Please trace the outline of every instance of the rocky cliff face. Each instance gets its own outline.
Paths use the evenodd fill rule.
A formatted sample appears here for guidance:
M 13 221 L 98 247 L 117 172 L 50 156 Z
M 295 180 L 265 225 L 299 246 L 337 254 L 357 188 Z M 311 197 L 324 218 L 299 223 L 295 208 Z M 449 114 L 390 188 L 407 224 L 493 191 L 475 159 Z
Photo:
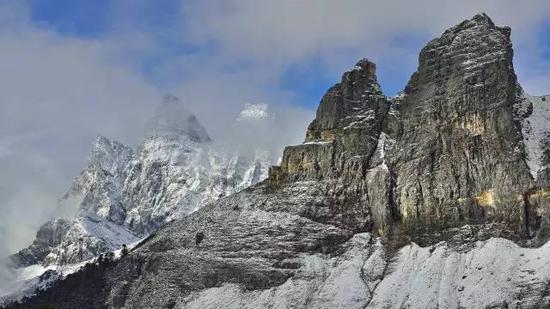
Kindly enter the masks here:
M 418 69 L 400 96 L 390 99 L 382 94 L 376 80 L 375 64 L 361 59 L 322 99 L 315 119 L 309 127 L 304 144 L 285 148 L 281 166 L 271 168 L 268 180 L 251 188 L 221 199 L 181 219 L 168 223 L 144 241 L 128 255 L 113 265 L 75 274 L 27 302 L 23 305 L 52 303 L 61 308 L 80 307 L 84 302 L 94 308 L 482 308 L 537 308 L 550 306 L 548 256 L 548 244 L 538 248 L 522 248 L 511 240 L 525 246 L 535 246 L 548 241 L 549 199 L 547 187 L 549 122 L 539 120 L 548 118 L 546 99 L 529 97 L 522 92 L 513 69 L 510 29 L 498 27 L 485 15 L 478 15 L 443 33 L 422 50 Z M 95 287 L 93 296 L 77 297 L 88 294 L 91 284 Z
M 414 73 L 405 90 L 404 96 L 396 103 L 396 109 L 399 113 L 399 132 L 389 134 L 397 141 L 390 154 L 390 168 L 396 175 L 396 202 L 401 221 L 412 228 L 429 226 L 442 227 L 467 223 L 490 221 L 506 222 L 510 228 L 520 233 L 529 234 L 532 223 L 526 212 L 528 207 L 523 197 L 533 186 L 533 180 L 526 165 L 521 123 L 525 116 L 518 112 L 517 81 L 512 62 L 513 55 L 509 28 L 496 27 L 486 15 L 479 15 L 445 32 L 441 37 L 431 42 L 421 51 L 418 71 Z
M 385 186 L 384 182 L 391 179 L 384 179 L 387 168 L 382 157 L 385 146 L 379 143 L 383 125 L 390 107 L 390 102 L 382 93 L 376 79 L 376 65 L 364 58 L 343 75 L 341 82 L 330 89 L 322 99 L 315 119 L 309 126 L 306 136 L 306 140 L 302 145 L 287 147 L 284 152 L 281 166 L 272 168 L 268 182 L 274 188 L 284 187 L 302 181 L 316 182 L 315 186 L 321 186 L 320 190 L 325 197 L 321 205 L 305 208 L 302 214 L 312 219 L 359 231 L 371 230 L 374 221 L 373 217 L 377 210 L 372 207 L 378 197 L 379 204 L 386 204 L 388 196 L 377 196 L 369 197 L 369 183 Z
M 531 237 L 540 230 L 540 220 L 549 205 L 547 200 L 533 197 L 532 190 L 547 190 L 537 185 L 537 172 L 529 173 L 534 169 L 541 170 L 542 140 L 548 131 L 547 112 L 538 99 L 525 96 L 517 81 L 512 62 L 513 54 L 510 38 L 510 29 L 498 27 L 485 15 L 479 15 L 448 30 L 440 37 L 430 42 L 420 53 L 419 66 L 401 95 L 390 100 L 382 94 L 376 81 L 374 64 L 364 59 L 342 77 L 342 82 L 329 90 L 322 100 L 315 120 L 310 124 L 305 144 L 286 148 L 281 167 L 272 169 L 272 184 L 278 185 L 302 179 L 332 179 L 347 186 L 345 196 L 354 205 L 347 205 L 330 216 L 333 221 L 349 212 L 355 222 L 339 222 L 360 232 L 372 226 L 381 234 L 396 233 L 412 236 L 425 231 L 476 223 L 499 222 L 519 237 Z

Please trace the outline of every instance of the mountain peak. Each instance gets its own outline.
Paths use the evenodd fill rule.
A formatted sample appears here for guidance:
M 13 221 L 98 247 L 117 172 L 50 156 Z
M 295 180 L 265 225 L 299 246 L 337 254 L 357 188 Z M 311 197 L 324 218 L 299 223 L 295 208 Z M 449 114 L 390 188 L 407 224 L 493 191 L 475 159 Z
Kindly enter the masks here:
M 344 74 L 344 76 L 356 73 L 359 73 L 357 77 L 355 78 L 365 78 L 371 81 L 375 81 L 377 80 L 376 75 L 376 63 L 372 62 L 366 58 L 362 58 L 349 70 Z
M 503 35 L 510 41 L 511 28 L 506 26 L 502 27 L 496 26 L 492 19 L 488 15 L 484 13 L 479 13 L 469 19 L 465 20 L 461 23 L 445 31 L 444 36 L 447 34 L 451 34 L 455 35 L 460 32 L 464 31 L 468 31 L 474 36 L 485 35 L 489 31 L 494 31 Z
M 92 145 L 92 152 L 96 151 L 97 150 L 101 150 L 107 148 L 130 148 L 123 144 L 114 140 L 112 140 L 100 134 L 98 134 L 93 144 Z
M 491 18 L 485 13 L 478 13 L 469 20 L 472 22 L 474 22 L 480 24 L 484 24 L 494 27 L 495 25 Z
M 238 122 L 254 121 L 258 121 L 270 119 L 274 117 L 274 114 L 270 110 L 268 104 L 262 103 L 255 104 L 251 103 L 246 103 L 240 113 L 237 119 Z
M 515 78 L 512 61 L 513 55 L 512 43 L 510 37 L 511 31 L 509 27 L 497 27 L 486 14 L 479 14 L 447 30 L 439 37 L 431 41 L 421 50 L 418 69 L 405 89 L 405 93 L 409 93 L 414 85 L 429 82 L 449 75 L 451 68 L 456 70 L 467 86 L 482 87 L 487 67 L 492 67 L 493 70 L 498 70 L 501 74 Z M 498 63 L 499 67 L 493 67 Z
M 171 94 L 167 94 L 163 96 L 162 102 L 166 104 L 174 103 L 179 104 L 181 104 L 181 100 L 176 96 Z
M 166 95 L 156 110 L 153 117 L 149 121 L 146 137 L 151 138 L 164 137 L 162 138 L 178 139 L 182 137 L 186 137 L 195 142 L 208 142 L 211 140 L 202 124 L 198 120 L 195 115 L 190 112 L 184 105 L 179 98 L 173 95 Z
M 100 134 L 98 134 L 95 139 L 92 145 L 92 151 L 95 149 L 101 149 L 112 143 L 112 141 L 106 137 Z

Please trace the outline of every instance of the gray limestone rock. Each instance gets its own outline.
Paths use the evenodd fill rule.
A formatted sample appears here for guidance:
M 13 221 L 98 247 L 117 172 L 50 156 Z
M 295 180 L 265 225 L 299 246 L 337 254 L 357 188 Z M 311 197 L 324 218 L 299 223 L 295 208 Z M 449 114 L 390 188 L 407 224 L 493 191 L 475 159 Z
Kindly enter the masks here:
M 515 112 L 517 79 L 512 66 L 513 53 L 510 38 L 510 29 L 498 27 L 485 15 L 479 15 L 448 30 L 440 37 L 430 42 L 421 52 L 418 70 L 413 75 L 398 106 L 401 133 L 393 136 L 398 142 L 389 154 L 390 168 L 397 177 L 395 202 L 399 207 L 401 221 L 412 229 L 433 227 L 442 228 L 471 222 L 500 221 L 509 222 L 511 228 L 520 232 L 528 233 L 529 228 L 523 220 L 524 204 L 522 197 L 534 184 L 526 165 L 521 128 Z

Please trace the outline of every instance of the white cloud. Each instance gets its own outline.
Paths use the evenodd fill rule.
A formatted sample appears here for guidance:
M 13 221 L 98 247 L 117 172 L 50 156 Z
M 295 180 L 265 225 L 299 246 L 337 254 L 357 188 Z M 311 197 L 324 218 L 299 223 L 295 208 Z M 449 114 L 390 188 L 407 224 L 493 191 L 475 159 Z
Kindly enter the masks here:
M 57 199 L 85 162 L 91 142 L 98 133 L 132 143 L 141 137 L 145 120 L 160 95 L 123 61 L 117 61 L 108 40 L 87 40 L 63 37 L 50 30 L 33 28 L 27 18 L 27 13 L 24 6 L 12 2 L 0 6 L 0 77 L 0 187 L 0 208 L 4 215 L 0 217 L 0 226 L 4 227 L 0 239 L 0 253 L 17 249 L 31 241 L 38 226 L 55 213 Z
M 546 0 L 521 1 L 509 0 L 480 0 L 451 1 L 431 0 L 407 1 L 390 0 L 382 1 L 348 0 L 344 1 L 318 0 L 295 1 L 291 0 L 273 1 L 239 0 L 201 2 L 198 6 L 184 7 L 184 15 L 190 20 L 191 32 L 197 41 L 213 41 L 221 43 L 227 61 L 246 59 L 275 66 L 275 74 L 297 61 L 317 55 L 334 70 L 339 71 L 352 64 L 355 59 L 362 57 L 370 58 L 390 71 L 399 71 L 403 65 L 416 61 L 419 51 L 396 46 L 394 42 L 411 34 L 423 33 L 431 37 L 437 36 L 445 29 L 480 12 L 487 12 L 497 24 L 512 26 L 514 43 L 522 48 L 536 49 L 539 43 L 533 37 L 537 24 L 550 18 L 550 2 Z M 537 65 L 533 60 L 519 67 L 520 75 Z
M 402 1 L 390 0 L 377 2 L 360 0 L 337 1 L 323 0 L 294 1 L 290 0 L 276 1 L 233 0 L 215 3 L 203 1 L 199 7 L 189 7 L 187 13 L 197 39 L 219 39 L 227 49 L 241 56 L 297 58 L 339 49 L 363 47 L 366 42 L 373 43 L 378 39 L 383 45 L 396 34 L 428 31 L 434 35 L 451 26 L 477 13 L 487 12 L 499 23 L 510 25 L 517 31 L 523 31 L 550 14 L 550 4 L 543 0 L 535 0 L 528 3 L 508 0 L 478 1 L 471 0 L 461 1 L 442 1 L 434 0 Z M 377 49 L 377 44 L 369 47 Z

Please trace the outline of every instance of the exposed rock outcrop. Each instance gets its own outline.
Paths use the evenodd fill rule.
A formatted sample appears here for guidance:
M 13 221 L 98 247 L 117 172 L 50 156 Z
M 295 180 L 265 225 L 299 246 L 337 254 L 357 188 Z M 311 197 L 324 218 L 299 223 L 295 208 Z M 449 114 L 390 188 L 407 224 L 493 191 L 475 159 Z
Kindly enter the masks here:
M 526 165 L 521 128 L 521 116 L 515 110 L 517 102 L 517 80 L 512 63 L 513 53 L 510 38 L 510 29 L 498 27 L 485 15 L 478 15 L 472 19 L 446 31 L 441 37 L 432 41 L 421 51 L 419 67 L 406 87 L 404 95 L 395 108 L 399 113 L 400 134 L 389 134 L 398 141 L 388 155 L 390 168 L 396 176 L 396 202 L 402 222 L 412 228 L 433 226 L 440 228 L 467 223 L 491 221 L 505 221 L 513 229 L 523 233 L 529 233 L 529 223 L 525 222 L 523 195 L 534 185 Z

